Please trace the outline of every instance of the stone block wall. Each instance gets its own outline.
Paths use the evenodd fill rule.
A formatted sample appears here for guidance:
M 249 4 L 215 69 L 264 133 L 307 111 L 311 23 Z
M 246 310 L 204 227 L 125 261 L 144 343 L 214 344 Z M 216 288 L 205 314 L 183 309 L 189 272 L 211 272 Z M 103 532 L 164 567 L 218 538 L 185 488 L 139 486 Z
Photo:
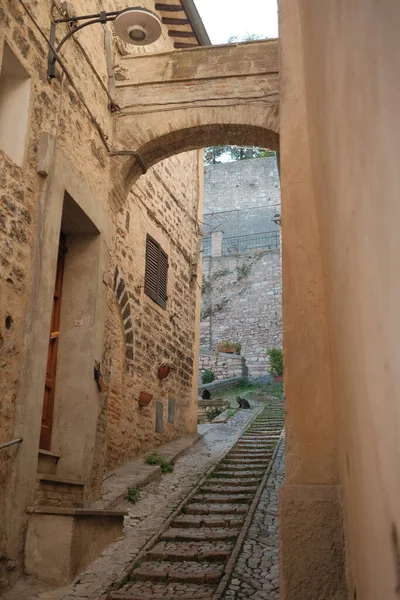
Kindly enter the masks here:
M 23 436 L 23 443 L 0 452 L 0 556 L 0 587 L 15 576 L 22 564 L 28 507 L 36 501 L 51 502 L 52 483 L 37 491 L 38 454 L 57 251 L 66 190 L 77 204 L 76 219 L 84 216 L 82 236 L 90 222 L 91 251 L 100 257 L 94 268 L 68 274 L 74 286 L 90 278 L 90 292 L 87 303 L 61 302 L 61 310 L 66 311 L 60 325 L 59 346 L 63 345 L 68 324 L 71 345 L 85 326 L 90 332 L 90 347 L 83 353 L 78 341 L 57 372 L 68 371 L 68 358 L 82 351 L 83 359 L 80 369 L 70 369 L 68 382 L 57 379 L 52 451 L 60 456 L 55 475 L 82 481 L 84 504 L 96 498 L 106 470 L 156 445 L 194 430 L 196 413 L 192 383 L 195 358 L 195 334 L 197 282 L 195 265 L 200 235 L 198 213 L 201 185 L 202 154 L 196 151 L 172 157 L 153 167 L 116 206 L 113 192 L 118 183 L 114 179 L 124 159 L 111 157 L 111 149 L 121 142 L 114 139 L 114 114 L 109 109 L 109 101 L 96 76 L 108 85 L 105 45 L 106 31 L 112 32 L 111 24 L 87 27 L 68 42 L 62 55 L 78 94 L 57 64 L 57 78 L 47 81 L 47 47 L 34 22 L 48 34 L 51 18 L 60 18 L 59 3 L 42 2 L 27 2 L 32 20 L 21 4 L 6 0 L 0 5 L 0 64 L 6 43 L 30 78 L 29 114 L 22 165 L 15 162 L 0 144 L 0 442 Z M 148 232 L 159 242 L 169 257 L 167 310 L 163 310 L 144 294 L 145 243 Z M 173 41 L 165 26 L 160 40 L 149 48 L 131 48 L 111 36 L 116 78 L 121 71 L 122 56 L 131 53 L 173 51 Z M 101 0 L 83 0 L 75 0 L 72 7 L 77 15 L 108 9 Z M 99 361 L 108 390 L 104 395 L 98 391 L 93 376 L 94 363 Z M 156 401 L 163 403 L 163 433 L 155 433 Z M 157 379 L 157 366 L 168 361 L 174 369 L 164 382 Z M 151 392 L 154 400 L 142 410 L 137 403 L 141 391 Z M 168 399 L 176 399 L 175 423 L 167 422 Z M 68 395 L 69 409 L 59 401 L 67 382 L 75 391 Z M 124 0 L 112 0 L 112 10 L 127 8 Z M 142 0 L 141 5 L 154 11 L 155 0 Z M 66 495 L 52 499 L 63 506 L 70 502 Z M 68 25 L 58 25 L 57 41 L 68 29 Z M 77 232 L 66 231 L 66 241 L 78 238 Z M 71 251 L 66 256 L 66 269 L 71 263 Z M 96 306 L 96 312 L 89 311 L 88 306 Z M 43 152 L 43 139 L 49 140 Z
M 214 374 L 216 380 L 221 380 L 236 377 L 245 377 L 247 374 L 247 370 L 245 358 L 240 355 L 235 355 L 224 353 L 209 351 L 201 349 L 199 367 L 199 383 L 202 383 L 201 378 L 202 374 L 207 370 L 211 370 Z
M 220 164 L 205 167 L 204 232 L 212 233 L 208 252 L 203 253 L 202 315 L 201 322 L 201 349 L 214 350 L 218 342 L 230 341 L 241 343 L 241 352 L 245 359 L 249 377 L 253 378 L 267 374 L 269 369 L 267 350 L 273 347 L 282 348 L 282 277 L 280 239 L 280 227 L 271 220 L 275 214 L 280 214 L 280 191 L 279 176 L 275 156 Z M 246 250 L 246 245 L 229 248 L 223 241 L 234 236 L 250 236 L 272 231 L 272 249 Z

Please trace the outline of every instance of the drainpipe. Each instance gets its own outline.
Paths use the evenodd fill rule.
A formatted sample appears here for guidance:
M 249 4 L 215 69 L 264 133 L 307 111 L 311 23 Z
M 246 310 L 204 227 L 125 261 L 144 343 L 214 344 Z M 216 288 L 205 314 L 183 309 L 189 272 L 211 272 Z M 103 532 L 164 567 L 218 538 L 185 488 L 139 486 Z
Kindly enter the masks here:
M 181 0 L 181 3 L 189 19 L 199 43 L 203 46 L 207 46 L 212 45 L 211 41 L 206 30 L 203 22 L 193 0 Z

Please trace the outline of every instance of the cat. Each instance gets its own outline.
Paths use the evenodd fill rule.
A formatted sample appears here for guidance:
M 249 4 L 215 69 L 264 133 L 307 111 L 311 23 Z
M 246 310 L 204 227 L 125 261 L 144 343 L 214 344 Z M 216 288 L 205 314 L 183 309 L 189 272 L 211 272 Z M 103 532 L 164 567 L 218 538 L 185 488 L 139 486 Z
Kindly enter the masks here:
M 236 400 L 238 402 L 239 408 L 244 409 L 249 409 L 251 408 L 249 403 L 248 400 L 240 397 L 237 397 Z

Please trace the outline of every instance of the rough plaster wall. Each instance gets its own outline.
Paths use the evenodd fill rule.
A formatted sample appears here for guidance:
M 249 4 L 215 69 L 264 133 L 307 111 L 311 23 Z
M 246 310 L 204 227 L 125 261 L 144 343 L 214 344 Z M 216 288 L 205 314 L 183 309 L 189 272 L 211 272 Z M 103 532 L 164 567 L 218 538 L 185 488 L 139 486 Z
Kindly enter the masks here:
M 201 323 L 201 346 L 214 349 L 217 343 L 230 340 L 241 343 L 241 353 L 245 357 L 250 377 L 256 377 L 268 373 L 267 349 L 274 347 L 282 348 L 282 273 L 280 251 L 258 251 L 241 255 L 203 258 L 203 281 L 212 279 L 212 289 L 202 295 L 203 317 Z M 206 307 L 211 307 L 212 314 L 205 318 Z M 241 275 L 247 271 L 247 276 Z
M 400 570 L 399 565 L 400 498 L 399 461 L 400 413 L 399 405 L 400 373 L 398 356 L 400 290 L 398 272 L 400 207 L 399 202 L 400 185 L 398 164 L 400 153 L 400 123 L 398 113 L 400 98 L 398 71 L 400 8 L 398 2 L 387 0 L 378 3 L 371 0 L 329 1 L 299 2 L 302 29 L 313 188 L 317 196 L 325 274 L 328 290 L 331 343 L 333 357 L 336 409 L 340 416 L 339 441 L 341 476 L 345 489 L 344 504 L 354 585 L 350 593 L 361 600 L 394 599 L 399 597 Z
M 121 268 L 137 307 L 135 322 L 136 364 L 129 373 L 124 363 L 122 392 L 125 417 L 131 410 L 137 418 L 137 392 L 154 384 L 156 362 L 161 355 L 178 365 L 172 379 L 157 395 L 165 402 L 169 394 L 176 396 L 179 404 L 175 426 L 167 426 L 164 435 L 156 440 L 153 427 L 154 415 L 150 408 L 146 417 L 142 449 L 146 448 L 154 441 L 162 441 L 186 429 L 185 411 L 189 403 L 193 356 L 194 292 L 190 263 L 194 257 L 197 240 L 196 209 L 198 197 L 198 156 L 194 154 L 172 158 L 150 172 L 129 199 L 128 214 L 114 212 L 109 203 L 111 161 L 96 129 L 66 78 L 47 81 L 47 47 L 20 5 L 12 0 L 5 0 L 0 7 L 0 56 L 4 37 L 31 78 L 30 120 L 27 133 L 25 160 L 20 169 L 0 150 L 0 347 L 11 344 L 0 352 L 0 441 L 7 441 L 19 433 L 14 428 L 20 366 L 22 362 L 26 320 L 37 298 L 32 296 L 33 282 L 40 264 L 40 252 L 34 243 L 39 239 L 48 182 L 36 173 L 39 135 L 44 130 L 57 137 L 57 144 L 71 164 L 77 176 L 89 185 L 99 204 L 108 212 L 112 243 L 109 249 L 109 286 L 117 265 Z M 143 295 L 144 255 L 145 234 L 150 225 L 169 239 L 179 238 L 181 243 L 170 252 L 170 280 L 175 281 L 167 311 L 161 315 Z M 64 59 L 78 88 L 110 141 L 113 134 L 112 121 L 107 98 L 75 42 L 71 39 L 64 49 Z M 77 33 L 77 37 L 106 85 L 108 81 L 104 48 L 104 28 L 96 25 Z M 0 555 L 7 555 L 7 540 L 2 526 L 11 516 L 4 513 L 8 474 L 15 463 L 18 447 L 0 453 Z M 99 396 L 99 415 L 96 445 L 96 456 L 90 485 L 96 490 L 103 475 L 107 399 Z M 127 5 L 121 0 L 111 2 L 76 0 L 73 5 L 76 13 L 97 12 L 101 9 L 116 10 Z M 28 5 L 44 32 L 49 32 L 51 2 L 32 1 Z M 137 452 L 136 432 L 131 431 L 123 449 L 113 460 L 117 462 Z M 165 30 L 162 37 L 149 51 L 171 50 L 174 43 Z M 0 585 L 3 572 L 7 579 L 18 562 L 14 551 L 7 562 L 1 561 L 8 571 L 0 571 Z M 106 351 L 116 363 L 121 351 L 120 344 L 111 341 Z M 110 301 L 107 323 L 113 323 L 115 307 Z M 19 553 L 24 543 L 22 537 L 14 541 Z M 139 50 L 117 44 L 123 53 Z M 142 6 L 154 8 L 153 0 L 143 0 Z M 8 330 L 4 324 L 10 315 L 14 321 Z M 60 26 L 58 35 L 65 33 L 66 27 Z M 176 311 L 182 311 L 182 318 L 176 319 Z M 155 344 L 154 329 L 160 332 Z M 120 56 L 115 46 L 117 64 Z

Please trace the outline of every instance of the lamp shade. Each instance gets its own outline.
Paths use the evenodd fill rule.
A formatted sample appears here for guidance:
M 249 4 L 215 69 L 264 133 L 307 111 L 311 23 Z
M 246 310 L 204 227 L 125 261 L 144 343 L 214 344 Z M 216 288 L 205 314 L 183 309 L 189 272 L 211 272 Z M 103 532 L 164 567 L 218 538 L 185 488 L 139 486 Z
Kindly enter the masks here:
M 139 46 L 152 44 L 158 40 L 162 31 L 162 25 L 160 20 L 157 15 L 150 11 L 140 7 L 135 8 L 129 8 L 121 12 L 116 18 L 114 22 L 115 33 L 126 43 Z

